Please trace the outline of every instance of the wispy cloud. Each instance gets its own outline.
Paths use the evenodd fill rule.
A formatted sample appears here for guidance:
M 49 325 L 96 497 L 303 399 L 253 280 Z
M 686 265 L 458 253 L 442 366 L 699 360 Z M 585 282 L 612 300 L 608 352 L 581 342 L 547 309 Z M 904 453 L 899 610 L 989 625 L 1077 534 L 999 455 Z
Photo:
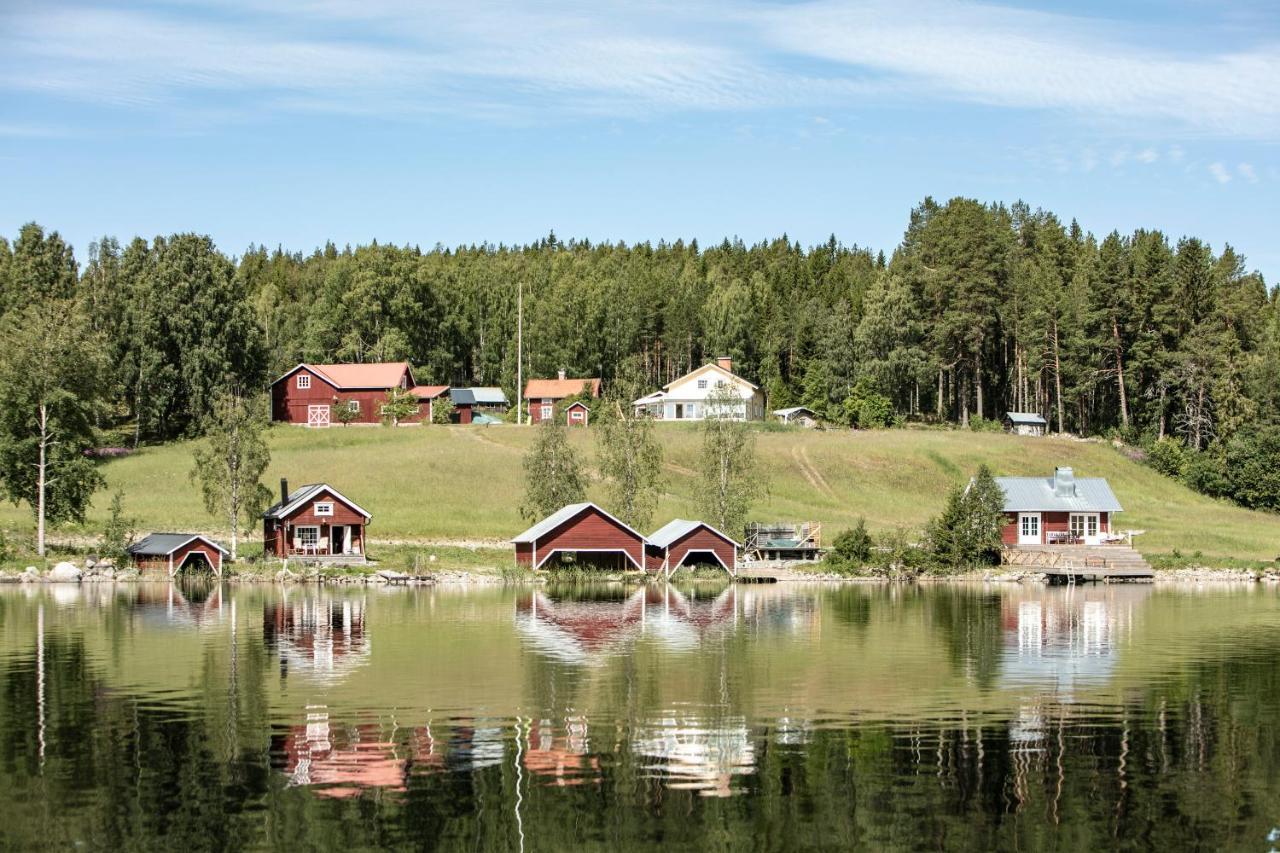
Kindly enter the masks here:
M 1223 163 L 1219 162 L 1213 162 L 1208 166 L 1208 170 L 1215 180 L 1221 184 L 1229 183 L 1232 179 L 1231 173 Z
M 1256 184 L 1258 181 L 1258 175 L 1253 165 L 1249 163 L 1240 163 L 1237 167 L 1237 173 L 1245 180 L 1250 183 Z
M 860 0 L 733 3 L 723 0 L 629 4 L 614 0 L 555 0 L 535 6 L 506 0 L 424 3 L 407 0 L 228 0 L 234 14 L 208 0 L 162 0 L 137 11 L 93 5 L 23 5 L 0 14 L 0 88 L 129 108 L 166 107 L 216 95 L 244 101 L 256 110 L 312 110 L 409 116 L 443 112 L 509 120 L 571 115 L 643 115 L 672 110 L 750 110 L 777 107 L 851 108 L 867 103 L 933 100 L 1069 113 L 1073 116 L 1166 123 L 1171 129 L 1233 137 L 1280 139 L 1280 51 L 1270 44 L 1228 53 L 1160 53 L 1107 22 L 968 2 Z M 1131 155 L 1140 162 L 1154 162 L 1155 148 Z

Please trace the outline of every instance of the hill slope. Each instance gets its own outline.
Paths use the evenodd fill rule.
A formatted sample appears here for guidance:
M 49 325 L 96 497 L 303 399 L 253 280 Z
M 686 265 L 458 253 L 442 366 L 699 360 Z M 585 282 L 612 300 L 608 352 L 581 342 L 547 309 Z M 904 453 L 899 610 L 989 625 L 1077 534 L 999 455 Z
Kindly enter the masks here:
M 1246 559 L 1274 559 L 1280 552 L 1280 516 L 1249 511 L 1201 496 L 1097 442 L 946 431 L 760 432 L 758 445 L 770 492 L 753 515 L 762 520 L 811 520 L 823 522 L 827 540 L 863 515 L 873 530 L 905 525 L 917 528 L 940 509 L 948 486 L 966 478 L 984 461 L 999 475 L 1048 475 L 1056 464 L 1073 465 L 1078 475 L 1107 477 L 1127 511 L 1117 519 L 1118 528 L 1147 530 L 1134 544 L 1149 553 L 1182 552 Z M 328 480 L 374 514 L 370 535 L 376 540 L 505 540 L 525 527 L 517 512 L 522 489 L 522 455 L 533 437 L 532 430 L 509 426 L 488 427 L 334 428 L 322 432 L 278 426 L 270 434 L 273 461 L 266 480 L 275 492 L 280 476 L 294 484 Z M 106 463 L 103 470 L 110 487 L 99 495 L 84 532 L 99 530 L 111 490 L 123 489 L 127 514 L 139 518 L 141 529 L 217 530 L 189 479 L 191 445 L 183 443 L 145 449 L 130 457 Z M 655 527 L 674 516 L 694 516 L 693 486 L 700 436 L 693 426 L 664 424 L 658 429 L 666 450 L 666 490 L 655 517 Z M 31 527 L 27 508 L 7 505 L 0 512 L 0 523 L 13 530 Z M 571 439 L 592 460 L 591 432 L 575 430 Z

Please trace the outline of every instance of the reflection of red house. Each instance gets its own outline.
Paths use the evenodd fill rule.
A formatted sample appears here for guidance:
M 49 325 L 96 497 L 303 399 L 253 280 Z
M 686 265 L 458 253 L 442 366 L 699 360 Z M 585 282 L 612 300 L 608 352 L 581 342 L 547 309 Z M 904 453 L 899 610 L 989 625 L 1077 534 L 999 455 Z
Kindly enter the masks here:
M 303 595 L 295 595 L 266 604 L 263 609 L 263 638 L 266 645 L 280 656 L 283 670 L 286 666 L 299 667 L 317 674 L 332 674 L 345 672 L 357 665 L 367 657 L 369 651 L 363 599 L 357 598 L 338 598 L 328 599 Z
M 565 787 L 591 783 L 598 784 L 601 780 L 599 758 L 588 754 L 587 724 L 584 718 L 574 718 L 567 721 L 565 734 L 557 735 L 550 721 L 544 720 L 530 727 L 522 760 L 525 768 L 537 775 L 551 778 L 556 787 Z
M 646 548 L 646 570 L 650 572 L 663 572 L 669 574 L 684 565 L 710 564 L 720 566 L 731 574 L 735 574 L 739 544 L 706 522 L 675 519 L 649 536 Z
M 274 745 L 273 752 L 285 754 L 282 768 L 291 785 L 316 786 L 316 795 L 333 798 L 350 798 L 370 789 L 404 792 L 409 773 L 444 767 L 444 755 L 438 752 L 428 726 L 415 729 L 409 744 L 397 743 L 386 739 L 381 726 L 374 724 L 348 725 L 330 722 L 326 711 L 309 713 L 306 726 L 292 726 L 282 742 Z
M 566 506 L 536 524 L 513 539 L 517 565 L 541 569 L 552 557 L 572 555 L 578 563 L 613 569 L 641 569 L 644 564 L 645 537 L 593 503 L 585 502 Z

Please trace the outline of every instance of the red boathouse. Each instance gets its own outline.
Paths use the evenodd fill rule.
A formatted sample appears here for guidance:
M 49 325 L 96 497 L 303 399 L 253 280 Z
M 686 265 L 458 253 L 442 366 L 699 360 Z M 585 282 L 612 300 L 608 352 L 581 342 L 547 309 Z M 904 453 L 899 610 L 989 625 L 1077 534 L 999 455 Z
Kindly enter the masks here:
M 184 569 L 207 567 L 216 577 L 221 577 L 224 556 L 228 554 L 227 550 L 213 540 L 199 534 L 181 533 L 153 533 L 130 546 L 128 550 L 134 564 L 140 572 L 164 571 L 171 578 Z
M 338 563 L 365 563 L 365 529 L 371 518 L 370 514 L 327 484 L 309 484 L 289 493 L 287 480 L 281 480 L 281 501 L 264 512 L 264 553 L 281 558 L 298 557 L 305 559 Z
M 577 563 L 607 569 L 643 569 L 646 539 L 643 535 L 589 501 L 566 506 L 531 527 L 513 539 L 517 565 L 537 569 L 542 568 L 554 557 L 573 556 Z
M 737 556 L 741 544 L 705 522 L 680 519 L 674 519 L 649 536 L 646 548 L 646 571 L 653 573 L 661 572 L 668 575 L 684 565 L 707 564 L 720 566 L 732 575 L 736 573 Z

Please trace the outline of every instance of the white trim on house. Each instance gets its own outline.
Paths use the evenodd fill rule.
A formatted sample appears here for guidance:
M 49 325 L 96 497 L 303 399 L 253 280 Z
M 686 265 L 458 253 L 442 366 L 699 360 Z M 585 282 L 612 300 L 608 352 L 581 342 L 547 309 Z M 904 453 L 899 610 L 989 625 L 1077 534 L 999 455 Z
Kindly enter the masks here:
M 1018 512 L 1017 540 L 1019 545 L 1036 544 L 1043 544 L 1043 523 L 1042 512 Z
M 549 552 L 543 556 L 541 560 L 533 564 L 534 569 L 539 569 L 553 556 L 557 553 L 621 553 L 638 569 L 642 569 L 642 565 L 636 561 L 626 548 L 554 548 Z
M 637 411 L 646 412 L 660 420 L 699 421 L 708 417 L 708 400 L 718 389 L 727 385 L 734 388 L 742 402 L 731 412 L 719 415 L 743 420 L 762 421 L 765 417 L 764 394 L 757 386 L 715 363 L 708 363 L 664 386 L 662 390 L 634 400 L 632 404 Z

